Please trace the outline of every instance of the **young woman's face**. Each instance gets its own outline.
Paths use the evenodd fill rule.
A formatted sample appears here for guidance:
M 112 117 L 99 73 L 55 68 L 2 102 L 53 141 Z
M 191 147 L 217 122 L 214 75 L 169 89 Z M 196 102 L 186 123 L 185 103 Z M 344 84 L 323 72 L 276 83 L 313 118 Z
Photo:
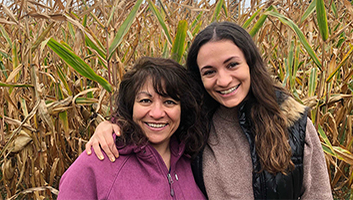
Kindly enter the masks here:
M 221 104 L 229 108 L 238 106 L 246 97 L 250 89 L 250 71 L 243 53 L 231 40 L 222 40 L 218 41 L 211 41 L 203 45 L 198 52 L 197 61 L 203 84 L 207 92 L 217 101 Z
M 151 81 L 150 79 L 145 82 L 143 87 L 138 91 L 136 96 L 133 108 L 133 119 L 142 129 L 150 142 L 156 149 L 160 146 L 168 145 L 171 137 L 178 128 L 180 123 L 181 117 L 181 109 L 180 102 L 173 99 L 169 97 L 165 97 L 161 96 L 155 92 Z

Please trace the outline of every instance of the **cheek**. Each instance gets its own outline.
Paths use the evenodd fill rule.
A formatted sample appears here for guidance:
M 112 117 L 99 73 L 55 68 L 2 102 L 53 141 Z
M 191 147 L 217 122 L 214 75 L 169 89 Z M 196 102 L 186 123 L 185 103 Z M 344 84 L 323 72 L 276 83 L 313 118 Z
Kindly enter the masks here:
M 134 104 L 133 109 L 132 116 L 134 121 L 135 121 L 135 117 L 136 115 L 135 110 L 136 112 L 136 106 Z
M 141 119 L 143 115 L 142 116 L 143 111 L 144 110 L 140 107 L 136 105 L 133 106 L 133 110 L 132 117 L 134 122 L 136 122 L 140 119 Z
M 202 79 L 203 85 L 206 90 L 209 90 L 211 87 L 211 80 L 207 79 Z
M 172 114 L 173 118 L 173 121 L 176 123 L 178 123 L 178 127 L 179 126 L 181 118 L 181 109 L 179 108 L 177 109 L 175 109 Z
M 248 70 L 248 74 L 246 78 L 247 78 L 248 87 L 250 88 L 251 84 L 251 78 L 250 73 Z

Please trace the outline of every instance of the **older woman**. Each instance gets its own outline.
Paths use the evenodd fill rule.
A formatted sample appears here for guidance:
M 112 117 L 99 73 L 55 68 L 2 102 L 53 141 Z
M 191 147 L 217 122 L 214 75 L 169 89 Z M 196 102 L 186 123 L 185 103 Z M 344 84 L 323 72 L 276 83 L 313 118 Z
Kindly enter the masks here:
M 89 156 L 85 153 L 81 154 L 63 175 L 60 182 L 58 199 L 170 199 L 204 199 L 205 197 L 195 183 L 190 164 L 191 158 L 203 145 L 203 138 L 199 105 L 200 94 L 193 85 L 193 81 L 182 66 L 172 60 L 159 58 L 143 58 L 136 64 L 132 70 L 125 74 L 120 85 L 116 105 L 117 109 L 113 121 L 121 127 L 122 134 L 116 141 L 116 145 L 120 152 L 120 159 L 113 163 L 106 160 L 102 162 L 94 156 Z

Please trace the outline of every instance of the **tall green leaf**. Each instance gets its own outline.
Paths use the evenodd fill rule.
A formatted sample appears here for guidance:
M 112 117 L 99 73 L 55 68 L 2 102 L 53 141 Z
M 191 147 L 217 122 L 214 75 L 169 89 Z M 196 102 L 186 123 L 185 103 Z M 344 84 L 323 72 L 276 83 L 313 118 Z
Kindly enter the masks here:
M 172 50 L 172 59 L 180 63 L 182 57 L 185 51 L 185 40 L 187 33 L 188 28 L 188 24 L 186 20 L 180 20 L 177 28 L 177 32 L 173 43 Z
M 86 45 L 97 51 L 98 54 L 104 59 L 106 59 L 106 51 L 103 49 L 102 49 L 96 45 L 94 44 L 96 43 L 92 42 L 90 38 L 85 35 L 85 39 Z
M 316 0 L 316 7 L 317 17 L 318 25 L 323 41 L 326 41 L 328 38 L 329 33 L 328 32 L 328 26 L 327 19 L 326 15 L 325 4 L 324 0 Z
M 212 17 L 211 22 L 214 22 L 217 18 L 217 20 L 219 19 L 219 15 L 223 5 L 224 4 L 224 0 L 219 0 L 216 5 L 215 10 Z
M 10 46 L 12 49 L 12 42 L 9 36 L 3 26 L 0 24 L 0 29 L 1 33 L 6 40 L 7 42 Z
M 68 81 L 66 79 L 67 75 L 66 77 L 63 72 L 59 66 L 57 64 L 56 67 L 58 75 L 64 86 L 70 96 L 72 95 L 72 92 L 68 84 Z
M 197 25 L 192 32 L 192 34 L 193 38 L 196 34 L 198 34 L 200 30 L 202 25 L 202 21 L 200 21 Z M 192 37 L 191 40 L 193 39 Z
M 191 25 L 191 29 L 195 27 L 196 24 L 199 24 L 201 16 L 203 15 L 203 11 L 201 11 L 193 21 Z
M 275 9 L 272 5 L 271 6 L 267 8 L 265 13 L 263 13 L 259 19 L 255 24 L 251 30 L 250 29 L 249 33 L 253 38 L 256 35 L 259 30 L 263 25 L 268 16 L 267 11 L 271 11 L 271 10 Z
M 308 7 L 304 13 L 301 19 L 299 24 L 303 23 L 308 17 L 311 13 L 313 13 L 316 7 L 316 0 L 313 0 Z
M 293 74 L 291 81 L 291 84 L 293 88 L 291 89 L 295 89 L 295 81 L 297 78 L 297 73 L 299 68 L 302 63 L 299 62 L 300 46 L 297 41 L 297 43 L 295 53 L 293 67 L 292 75 Z
M 11 88 L 16 87 L 27 87 L 25 88 L 30 87 L 34 87 L 33 85 L 29 84 L 18 84 L 8 83 L 0 82 L 0 87 L 7 87 Z
M 169 57 L 168 44 L 169 43 L 165 42 L 163 47 L 163 51 L 162 56 L 164 58 L 168 58 Z
M 120 1 L 115 1 L 115 4 L 114 4 L 112 9 L 111 9 L 109 17 L 107 21 L 106 22 L 105 26 L 108 27 L 110 23 L 113 18 L 115 12 L 116 6 L 116 4 Z
M 288 63 L 289 71 L 286 72 L 289 73 L 289 78 L 290 88 L 293 89 L 294 85 L 291 84 L 293 84 L 292 79 L 293 81 L 293 76 L 295 77 L 293 73 L 294 69 L 293 71 L 294 65 L 293 63 L 294 59 L 294 42 L 292 39 L 289 51 L 288 59 Z
M 52 22 L 41 34 L 33 44 L 31 48 L 31 51 L 35 50 L 40 44 L 40 43 L 44 41 L 45 38 L 54 25 L 54 22 Z
M 308 96 L 310 97 L 314 96 L 317 84 L 317 68 L 311 68 L 309 79 L 308 86 Z
M 322 125 L 319 125 L 318 130 L 319 135 L 320 135 L 323 140 L 323 142 L 327 148 L 329 148 L 330 151 L 325 151 L 328 153 L 333 153 L 333 155 L 337 155 L 336 154 L 329 139 L 328 140 L 327 136 L 321 126 Z
M 118 46 L 121 42 L 126 33 L 128 32 L 136 16 L 141 4 L 142 4 L 143 0 L 138 0 L 133 8 L 130 12 L 128 16 L 119 28 L 119 29 L 110 46 L 109 47 L 109 55 L 108 57 L 110 61 L 110 59 L 114 53 L 114 52 Z
M 262 7 L 261 7 L 247 20 L 246 20 L 242 27 L 245 29 L 247 29 L 247 28 L 255 18 L 260 12 L 262 9 Z
M 337 7 L 336 9 L 335 1 L 332 1 L 331 8 L 331 9 L 334 14 L 336 18 L 338 18 Z
M 112 86 L 102 77 L 96 74 L 87 63 L 86 63 L 78 56 L 73 52 L 67 48 L 63 45 L 62 45 L 52 38 L 48 41 L 47 45 L 62 59 L 70 66 L 83 76 L 97 82 L 98 83 L 105 89 L 109 92 L 112 92 Z
M 77 40 L 75 38 L 75 32 L 73 27 L 71 23 L 69 22 L 67 22 L 69 32 L 71 36 L 73 41 Z
M 225 16 L 228 17 L 228 11 L 226 6 L 224 2 L 222 5 L 222 6 Z M 217 20 L 219 20 L 220 16 L 221 15 L 218 15 Z
M 348 88 L 351 92 L 352 94 L 353 92 L 353 80 L 351 80 L 350 83 L 347 84 Z M 353 141 L 353 140 L 352 139 L 352 141 Z
M 161 25 L 165 35 L 166 36 L 169 43 L 170 44 L 172 44 L 172 39 L 169 33 L 169 31 L 160 12 L 158 10 L 154 4 L 151 0 L 148 0 L 149 6 L 149 7 L 151 10 L 156 16 L 160 24 Z
M 304 47 L 305 49 L 308 53 L 311 58 L 318 68 L 322 71 L 322 65 L 314 51 L 306 39 L 304 35 L 297 25 L 294 22 L 283 15 L 277 12 L 269 11 L 265 12 L 269 15 L 276 17 L 284 24 L 289 26 L 297 35 L 301 43 Z
M 8 75 L 5 67 L 2 60 L 2 56 L 0 54 L 0 69 L 1 71 L 4 75 L 7 80 L 8 76 Z
M 13 70 L 19 66 L 19 56 L 17 51 L 17 47 L 16 43 L 19 41 L 15 40 L 12 47 L 12 58 Z M 15 77 L 14 81 L 17 82 L 18 78 L 19 80 L 19 75 L 20 73 Z
M 333 77 L 339 70 L 348 59 L 351 55 L 353 52 L 353 46 L 351 46 L 351 48 L 348 53 L 344 56 L 342 60 L 338 65 L 334 71 L 330 74 L 326 81 L 327 83 L 331 81 Z

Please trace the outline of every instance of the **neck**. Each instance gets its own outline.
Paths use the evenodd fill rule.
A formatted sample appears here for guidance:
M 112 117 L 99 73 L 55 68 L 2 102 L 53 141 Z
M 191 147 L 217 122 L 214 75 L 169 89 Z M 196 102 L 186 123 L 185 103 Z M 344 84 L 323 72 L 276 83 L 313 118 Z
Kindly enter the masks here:
M 158 145 L 152 144 L 151 145 L 155 148 L 162 158 L 164 162 L 168 169 L 170 168 L 170 162 L 171 154 L 169 142 L 167 143 Z

